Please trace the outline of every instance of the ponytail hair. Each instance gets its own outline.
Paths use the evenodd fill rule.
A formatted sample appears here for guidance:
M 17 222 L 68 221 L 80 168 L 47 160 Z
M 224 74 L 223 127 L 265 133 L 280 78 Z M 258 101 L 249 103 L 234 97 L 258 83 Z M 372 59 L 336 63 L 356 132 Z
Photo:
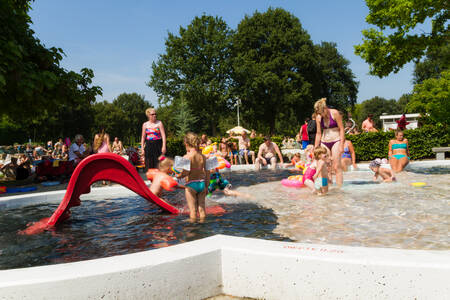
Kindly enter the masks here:
M 188 132 L 184 138 L 184 143 L 189 146 L 189 147 L 194 148 L 198 150 L 201 142 L 200 138 L 195 134 L 191 132 Z
M 316 114 L 320 114 L 325 111 L 325 110 L 327 106 L 326 102 L 326 98 L 322 98 L 318 100 L 317 100 L 314 105 L 314 110 Z

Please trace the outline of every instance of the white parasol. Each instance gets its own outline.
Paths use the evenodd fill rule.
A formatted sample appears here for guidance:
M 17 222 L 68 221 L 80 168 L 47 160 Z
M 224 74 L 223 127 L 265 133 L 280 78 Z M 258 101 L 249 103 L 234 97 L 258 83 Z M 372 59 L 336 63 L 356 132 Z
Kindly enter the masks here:
M 237 126 L 225 132 L 228 134 L 232 133 L 237 134 L 242 134 L 245 130 L 245 132 L 250 133 L 250 131 L 240 126 Z

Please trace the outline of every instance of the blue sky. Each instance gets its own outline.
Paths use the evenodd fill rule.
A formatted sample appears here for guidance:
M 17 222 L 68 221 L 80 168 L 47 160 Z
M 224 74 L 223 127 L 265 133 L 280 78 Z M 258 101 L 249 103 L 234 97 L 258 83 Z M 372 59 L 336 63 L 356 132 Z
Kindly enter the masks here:
M 284 8 L 300 19 L 303 27 L 310 35 L 315 44 L 324 41 L 335 42 L 340 53 L 350 61 L 350 67 L 360 83 L 358 97 L 359 102 L 378 96 L 398 99 L 402 94 L 410 92 L 413 67 L 411 63 L 407 65 L 399 72 L 382 79 L 368 75 L 369 67 L 363 60 L 354 54 L 353 46 L 362 41 L 362 30 L 369 27 L 364 20 L 369 11 L 363 0 L 318 0 L 314 1 L 298 0 L 273 1 L 255 0 L 224 0 L 220 1 L 190 0 L 161 1 L 139 0 L 120 1 L 116 0 L 37 0 L 32 5 L 31 17 L 33 21 L 32 27 L 38 37 L 46 47 L 61 47 L 67 55 L 62 62 L 62 66 L 67 69 L 77 71 L 84 67 L 94 69 L 94 84 L 103 87 L 103 96 L 97 99 L 111 101 L 122 92 L 143 94 L 150 103 L 157 104 L 157 96 L 151 88 L 146 85 L 151 73 L 151 64 L 165 49 L 164 43 L 168 32 L 177 33 L 180 26 L 186 27 L 194 17 L 204 14 L 221 17 L 234 30 L 245 15 L 252 15 L 256 10 L 263 12 L 270 6 Z

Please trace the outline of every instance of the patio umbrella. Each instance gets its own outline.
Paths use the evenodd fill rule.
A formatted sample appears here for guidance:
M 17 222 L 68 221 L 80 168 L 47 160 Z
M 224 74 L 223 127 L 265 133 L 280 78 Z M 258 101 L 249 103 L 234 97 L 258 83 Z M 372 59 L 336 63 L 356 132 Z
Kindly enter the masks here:
M 250 131 L 240 126 L 237 126 L 233 128 L 225 132 L 229 134 L 231 133 L 238 134 L 242 134 L 245 130 L 245 132 L 250 133 Z

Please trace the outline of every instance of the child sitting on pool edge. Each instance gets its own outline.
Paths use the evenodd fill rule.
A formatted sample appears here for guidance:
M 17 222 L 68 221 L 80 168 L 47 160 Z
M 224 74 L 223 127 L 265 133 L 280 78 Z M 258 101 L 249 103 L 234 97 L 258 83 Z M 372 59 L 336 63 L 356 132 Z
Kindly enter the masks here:
M 173 173 L 172 168 L 174 163 L 172 159 L 162 156 L 158 165 L 158 168 L 159 172 L 156 172 L 152 180 L 152 183 L 150 187 L 150 191 L 158 197 L 161 198 L 164 183 L 162 182 L 165 181 L 170 181 L 170 178 L 166 178 Z M 171 180 L 171 186 L 177 188 L 185 188 L 185 186 L 179 184 L 175 185 L 175 180 L 173 180 L 173 183 Z
M 369 164 L 369 168 L 375 173 L 373 179 L 373 181 L 377 181 L 378 175 L 382 178 L 384 182 L 391 182 L 396 180 L 395 176 L 392 170 L 387 168 L 381 167 L 382 161 L 382 160 L 378 158 L 374 160 Z
M 206 170 L 206 157 L 199 151 L 200 139 L 195 133 L 187 133 L 184 138 L 184 142 L 187 154 L 183 157 L 190 160 L 190 171 L 183 170 L 179 177 L 186 177 L 186 187 L 185 194 L 190 214 L 190 218 L 192 221 L 196 219 L 198 213 L 200 220 L 204 220 L 206 216 L 205 203 L 205 199 L 207 191 L 207 187 L 209 184 L 209 170 Z

